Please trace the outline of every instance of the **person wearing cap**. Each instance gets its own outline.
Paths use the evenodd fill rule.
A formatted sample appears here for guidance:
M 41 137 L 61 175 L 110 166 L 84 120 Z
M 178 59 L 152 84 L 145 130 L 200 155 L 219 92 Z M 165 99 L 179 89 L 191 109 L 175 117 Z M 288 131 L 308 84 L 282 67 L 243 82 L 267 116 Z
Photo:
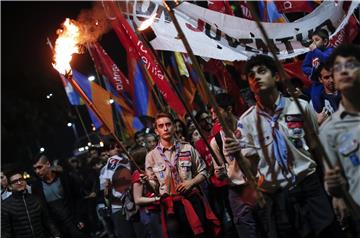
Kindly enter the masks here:
M 265 55 L 255 55 L 246 62 L 244 70 L 251 90 L 255 94 L 256 104 L 243 114 L 237 124 L 240 135 L 240 141 L 233 138 L 225 138 L 224 152 L 228 154 L 240 151 L 257 170 L 258 185 L 266 200 L 266 206 L 255 209 L 261 227 L 269 237 L 340 237 L 337 233 L 334 213 L 326 193 L 323 187 L 317 172 L 318 166 L 316 159 L 311 153 L 316 143 L 310 136 L 305 142 L 304 124 L 305 120 L 312 129 L 317 133 L 317 123 L 315 113 L 312 108 L 306 101 L 298 99 L 304 113 L 300 112 L 293 98 L 287 98 L 282 95 L 279 90 L 280 77 L 273 58 Z
M 212 212 L 210 208 L 198 189 L 198 185 L 204 181 L 208 176 L 205 163 L 200 157 L 197 151 L 188 143 L 175 139 L 175 126 L 173 118 L 169 113 L 158 113 L 155 119 L 155 131 L 160 139 L 158 145 L 146 155 L 145 164 L 145 171 L 151 185 L 161 199 L 161 218 L 164 238 L 169 237 L 212 237 L 211 230 L 218 235 L 220 223 Z M 208 222 L 212 222 L 212 227 Z
M 327 191 L 334 196 L 334 202 L 336 214 L 341 221 L 346 220 L 350 209 L 345 207 L 342 198 L 344 195 L 341 188 L 343 185 L 348 191 L 359 211 L 360 205 L 360 110 L 360 102 L 359 98 L 360 86 L 360 48 L 356 45 L 342 45 L 335 49 L 329 60 L 332 67 L 333 76 L 336 87 L 341 93 L 341 101 L 338 110 L 334 113 L 330 115 L 320 128 L 320 139 L 328 156 L 334 168 L 330 169 L 325 165 L 326 170 L 325 175 L 325 185 Z M 360 219 L 352 217 L 350 224 L 354 229 L 354 237 L 360 237 Z

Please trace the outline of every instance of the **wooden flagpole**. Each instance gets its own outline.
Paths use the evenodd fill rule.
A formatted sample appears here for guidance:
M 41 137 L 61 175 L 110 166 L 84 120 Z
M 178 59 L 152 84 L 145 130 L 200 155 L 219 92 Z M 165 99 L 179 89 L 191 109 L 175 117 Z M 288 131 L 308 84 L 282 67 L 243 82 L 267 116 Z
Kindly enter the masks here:
M 186 49 L 186 50 L 190 57 L 195 71 L 197 75 L 200 79 L 200 83 L 204 89 L 209 99 L 210 104 L 214 110 L 214 111 L 218 118 L 226 137 L 234 138 L 233 134 L 221 113 L 213 95 L 212 94 L 206 82 L 206 80 L 201 70 L 198 62 L 179 24 L 174 13 L 173 9 L 168 4 L 177 4 L 172 2 L 167 2 L 163 0 L 163 3 L 172 20 L 173 23 L 178 33 L 179 38 L 181 39 Z M 255 177 L 244 158 L 239 152 L 234 154 L 234 155 L 239 166 L 253 188 L 254 187 L 256 189 L 258 200 L 260 206 L 265 206 L 265 200 L 262 193 L 257 185 Z

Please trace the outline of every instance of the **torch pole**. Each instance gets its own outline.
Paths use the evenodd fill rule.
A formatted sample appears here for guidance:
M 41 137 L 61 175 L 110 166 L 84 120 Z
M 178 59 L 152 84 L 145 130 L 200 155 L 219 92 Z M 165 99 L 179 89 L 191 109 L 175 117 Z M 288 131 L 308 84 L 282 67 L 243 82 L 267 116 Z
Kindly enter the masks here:
M 200 83 L 209 99 L 210 104 L 214 110 L 221 125 L 226 137 L 234 138 L 233 134 L 221 113 L 213 95 L 211 93 L 209 89 L 202 71 L 201 70 L 198 62 L 184 34 L 179 24 L 172 8 L 168 4 L 167 2 L 163 0 L 163 3 L 172 20 L 173 23 L 178 33 L 179 38 L 181 39 L 184 45 L 186 50 L 190 57 L 196 73 L 200 79 Z M 265 200 L 262 193 L 257 185 L 255 177 L 245 160 L 245 159 L 240 152 L 234 154 L 234 155 L 239 166 L 246 177 L 251 186 L 255 188 L 257 193 L 259 205 L 264 207 L 265 203 Z
M 327 166 L 331 169 L 335 168 L 328 157 L 326 152 L 323 147 L 317 134 L 314 129 L 309 123 L 307 119 L 303 109 L 298 99 L 294 94 L 294 87 L 291 82 L 286 78 L 288 78 L 278 58 L 274 48 L 270 41 L 266 31 L 261 22 L 252 4 L 248 4 L 251 13 L 257 25 L 265 40 L 268 47 L 274 58 L 278 72 L 279 72 L 281 81 L 284 83 L 289 90 L 288 90 L 300 112 L 305 118 L 304 123 L 304 128 L 307 136 L 311 136 L 315 141 L 316 147 L 315 145 L 314 149 L 317 153 L 315 154 L 321 155 L 323 160 Z M 347 189 L 343 185 L 342 187 L 343 197 L 346 204 L 349 208 L 354 217 L 359 218 L 360 216 L 360 210 L 354 202 L 349 193 Z

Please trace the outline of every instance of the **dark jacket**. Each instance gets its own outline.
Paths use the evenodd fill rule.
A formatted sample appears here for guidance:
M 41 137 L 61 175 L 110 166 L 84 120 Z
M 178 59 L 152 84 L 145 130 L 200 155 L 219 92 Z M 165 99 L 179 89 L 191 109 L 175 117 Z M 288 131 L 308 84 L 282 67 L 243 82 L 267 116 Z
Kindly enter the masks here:
M 70 212 L 72 217 L 77 222 L 82 221 L 81 216 L 81 212 L 82 204 L 80 192 L 80 185 L 69 175 L 66 172 L 56 173 L 59 179 L 63 189 L 63 203 L 67 211 L 63 212 Z M 52 209 L 51 209 L 46 201 L 43 189 L 42 181 L 39 179 L 32 184 L 32 193 L 40 198 L 41 202 L 48 208 L 51 213 Z M 50 214 L 53 216 L 58 214 Z
M 45 238 L 51 236 L 55 237 L 60 235 L 59 231 L 56 228 L 49 217 L 46 209 L 43 208 L 39 200 L 34 196 L 26 192 L 18 192 L 13 194 L 9 198 L 2 202 L 1 207 L 1 237 L 8 238 Z

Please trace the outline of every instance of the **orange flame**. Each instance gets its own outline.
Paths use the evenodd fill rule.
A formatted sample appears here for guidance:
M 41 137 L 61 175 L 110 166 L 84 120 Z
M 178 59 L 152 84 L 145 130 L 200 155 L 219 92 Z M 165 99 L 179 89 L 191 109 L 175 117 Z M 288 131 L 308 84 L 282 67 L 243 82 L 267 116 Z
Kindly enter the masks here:
M 138 28 L 139 31 L 142 31 L 146 29 L 151 26 L 151 25 L 154 21 L 156 17 L 156 14 L 153 14 L 150 18 L 144 21 Z
M 67 18 L 63 24 L 63 28 L 57 30 L 58 37 L 55 43 L 55 50 L 53 67 L 60 73 L 65 75 L 65 74 L 70 72 L 71 68 L 70 63 L 72 59 L 72 55 L 75 53 L 79 53 L 80 50 L 79 45 L 80 35 L 79 28 L 74 21 Z

